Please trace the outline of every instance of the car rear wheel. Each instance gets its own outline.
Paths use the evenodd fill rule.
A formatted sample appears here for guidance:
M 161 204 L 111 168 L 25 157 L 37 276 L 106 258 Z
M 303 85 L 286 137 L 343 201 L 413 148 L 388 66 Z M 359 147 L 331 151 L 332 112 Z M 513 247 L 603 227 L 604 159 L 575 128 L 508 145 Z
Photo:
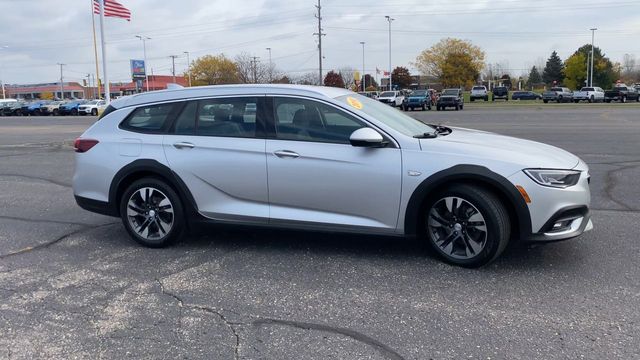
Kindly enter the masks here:
M 184 232 L 184 212 L 179 197 L 175 191 L 163 181 L 155 178 L 143 178 L 132 183 L 124 192 L 120 202 L 120 214 L 125 228 L 131 237 L 137 242 L 145 246 L 154 248 L 167 246 L 181 238 Z
M 621 95 L 620 102 L 622 103 L 626 103 L 626 97 L 622 96 Z
M 497 197 L 490 192 L 482 188 L 469 185 L 454 185 L 440 194 L 432 201 L 428 202 L 424 213 L 425 235 L 429 244 L 440 256 L 450 263 L 467 267 L 478 267 L 486 264 L 496 259 L 505 249 L 510 236 L 510 226 L 509 217 L 504 206 Z

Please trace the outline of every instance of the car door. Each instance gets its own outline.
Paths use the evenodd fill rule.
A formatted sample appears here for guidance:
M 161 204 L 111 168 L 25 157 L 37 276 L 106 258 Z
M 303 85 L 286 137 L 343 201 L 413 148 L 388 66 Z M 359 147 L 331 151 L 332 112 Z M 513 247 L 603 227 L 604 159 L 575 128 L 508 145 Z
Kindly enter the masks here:
M 301 222 L 332 227 L 365 227 L 392 231 L 396 229 L 401 191 L 401 150 L 392 142 L 385 148 L 353 147 L 349 141 L 350 134 L 357 129 L 368 126 L 364 121 L 336 106 L 316 100 L 291 97 L 273 97 L 268 139 L 266 145 L 270 207 L 270 218 L 272 223 L 291 222 Z
M 165 135 L 163 145 L 167 160 L 173 170 L 186 184 L 192 193 L 201 214 L 213 219 L 233 221 L 237 220 L 267 223 L 269 214 L 264 129 L 262 115 L 264 96 L 243 96 L 239 97 L 221 97 L 187 102 L 177 117 L 169 134 Z

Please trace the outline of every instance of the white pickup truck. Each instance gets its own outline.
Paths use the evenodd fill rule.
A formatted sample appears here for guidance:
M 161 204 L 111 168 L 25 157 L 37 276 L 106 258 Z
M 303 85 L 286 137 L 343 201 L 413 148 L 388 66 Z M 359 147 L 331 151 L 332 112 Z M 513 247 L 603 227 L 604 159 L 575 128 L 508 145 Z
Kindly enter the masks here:
M 603 102 L 605 97 L 604 90 L 599 87 L 584 87 L 579 91 L 573 92 L 573 102 L 577 103 L 582 100 L 582 101 L 586 101 L 590 103 L 597 102 Z

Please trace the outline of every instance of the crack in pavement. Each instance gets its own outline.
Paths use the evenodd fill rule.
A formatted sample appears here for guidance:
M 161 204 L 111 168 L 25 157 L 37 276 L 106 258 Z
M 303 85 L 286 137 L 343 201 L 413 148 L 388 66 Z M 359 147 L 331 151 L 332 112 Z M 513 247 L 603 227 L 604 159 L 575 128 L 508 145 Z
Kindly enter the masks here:
M 235 338 L 234 355 L 235 359 L 239 359 L 240 338 L 234 326 L 235 325 L 241 325 L 241 323 L 233 323 L 227 320 L 227 318 L 219 311 L 212 308 L 200 305 L 185 304 L 183 300 L 177 295 L 173 293 L 166 291 L 164 285 L 160 279 L 156 278 L 155 280 L 160 287 L 162 294 L 172 297 L 173 299 L 177 301 L 178 305 L 181 309 L 179 314 L 182 314 L 182 308 L 194 309 L 210 313 L 218 316 L 229 329 Z
M 0 177 L 16 177 L 35 180 L 38 180 L 54 184 L 63 187 L 67 188 L 71 188 L 73 186 L 70 184 L 66 183 L 55 180 L 50 179 L 36 176 L 19 174 L 10 173 L 8 174 L 0 174 Z
M 68 238 L 74 235 L 87 231 L 111 225 L 117 224 L 119 222 L 114 222 L 110 223 L 92 226 L 86 225 L 80 228 L 70 232 L 62 235 L 56 238 L 49 241 L 45 242 L 32 246 L 27 247 L 11 252 L 4 254 L 0 254 L 0 259 L 4 259 L 13 256 L 18 255 L 48 247 Z
M 638 167 L 638 165 L 630 165 L 628 166 L 618 167 L 618 168 L 607 171 L 605 177 L 605 183 L 604 192 L 607 198 L 618 205 L 624 208 L 624 210 L 631 211 L 635 211 L 640 210 L 628 205 L 622 201 L 615 199 L 613 195 L 613 189 L 617 184 L 617 183 L 613 176 L 614 173 L 634 168 Z
M 36 219 L 20 217 L 0 215 L 0 219 L 20 221 L 26 222 L 39 223 L 48 223 L 66 225 L 71 225 L 87 227 L 88 225 L 84 223 L 73 222 L 53 220 L 41 219 Z M 100 225 L 104 225 L 106 224 L 102 224 Z
M 305 330 L 317 330 L 346 336 L 370 346 L 376 349 L 383 355 L 389 359 L 396 360 L 405 360 L 402 356 L 390 347 L 373 338 L 359 332 L 347 328 L 335 327 L 327 325 L 304 322 L 264 318 L 253 321 L 253 326 L 278 325 L 283 325 Z

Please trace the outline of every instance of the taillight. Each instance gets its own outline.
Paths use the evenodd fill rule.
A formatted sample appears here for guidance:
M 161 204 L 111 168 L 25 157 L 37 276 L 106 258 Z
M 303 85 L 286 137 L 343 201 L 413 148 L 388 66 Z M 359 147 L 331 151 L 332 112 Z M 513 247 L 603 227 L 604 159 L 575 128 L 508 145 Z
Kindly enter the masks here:
M 74 146 L 75 152 L 79 153 L 83 153 L 88 151 L 97 144 L 99 143 L 99 141 L 94 139 L 87 139 L 77 138 L 74 143 Z

